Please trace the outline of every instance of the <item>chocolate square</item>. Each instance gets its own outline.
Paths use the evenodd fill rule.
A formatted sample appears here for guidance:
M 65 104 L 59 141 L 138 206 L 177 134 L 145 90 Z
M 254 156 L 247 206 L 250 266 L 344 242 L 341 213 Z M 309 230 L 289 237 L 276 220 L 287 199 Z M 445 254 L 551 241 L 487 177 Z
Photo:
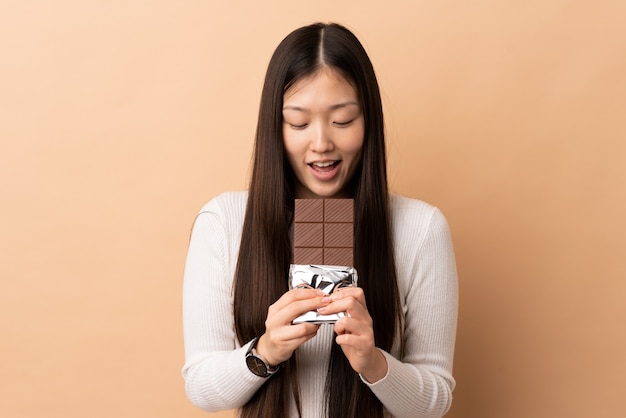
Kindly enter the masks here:
M 353 266 L 353 248 L 324 248 L 324 265 L 341 266 Z
M 294 249 L 294 257 L 293 264 L 303 264 L 324 265 L 324 259 L 323 248 L 296 247 Z
M 353 223 L 354 217 L 353 213 L 354 209 L 354 203 L 353 199 L 324 199 L 324 222 L 340 222 Z
M 353 248 L 353 223 L 324 223 L 323 246 L 326 248 Z
M 298 248 L 303 247 L 317 247 L 319 248 L 324 247 L 324 223 L 312 223 L 298 222 L 294 224 L 294 247 Z
M 324 199 L 295 199 L 295 205 L 294 222 L 324 222 Z

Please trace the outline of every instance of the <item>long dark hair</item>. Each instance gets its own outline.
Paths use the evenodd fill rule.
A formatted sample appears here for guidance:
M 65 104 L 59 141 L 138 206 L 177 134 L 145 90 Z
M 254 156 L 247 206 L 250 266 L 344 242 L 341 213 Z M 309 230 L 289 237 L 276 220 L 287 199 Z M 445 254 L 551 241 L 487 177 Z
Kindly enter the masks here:
M 387 352 L 402 331 L 402 317 L 391 234 L 382 106 L 378 85 L 372 65 L 361 43 L 348 29 L 340 25 L 318 23 L 295 30 L 280 43 L 270 60 L 261 97 L 251 180 L 234 286 L 234 315 L 237 338 L 242 345 L 265 332 L 264 323 L 268 309 L 287 289 L 288 270 L 292 255 L 289 230 L 293 212 L 295 193 L 295 180 L 284 150 L 282 130 L 282 110 L 284 92 L 297 81 L 313 74 L 325 66 L 338 72 L 355 86 L 364 117 L 365 132 L 360 169 L 355 174 L 353 185 L 355 204 L 355 266 L 359 274 L 359 284 L 366 296 L 368 309 L 372 318 L 376 345 Z M 351 368 L 340 347 L 333 342 L 326 384 L 327 401 L 326 409 L 330 418 L 383 418 L 382 405 Z M 270 378 L 240 411 L 242 417 L 285 417 L 289 415 L 290 396 L 294 396 L 299 411 L 300 407 L 296 365 L 295 354 L 278 373 Z

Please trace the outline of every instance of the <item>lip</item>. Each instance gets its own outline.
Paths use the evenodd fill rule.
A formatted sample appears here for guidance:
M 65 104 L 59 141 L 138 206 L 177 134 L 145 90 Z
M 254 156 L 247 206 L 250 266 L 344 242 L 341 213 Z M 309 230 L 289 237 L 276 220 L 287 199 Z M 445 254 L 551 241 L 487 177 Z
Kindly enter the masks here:
M 341 160 L 333 160 L 330 159 L 326 160 L 319 160 L 307 163 L 309 168 L 309 172 L 318 180 L 323 181 L 329 181 L 333 179 L 338 173 L 341 166 L 342 162 Z M 323 170 L 316 168 L 314 164 L 317 163 L 326 163 L 328 162 L 334 162 L 336 164 L 329 166 L 333 168 L 329 169 L 327 168 Z

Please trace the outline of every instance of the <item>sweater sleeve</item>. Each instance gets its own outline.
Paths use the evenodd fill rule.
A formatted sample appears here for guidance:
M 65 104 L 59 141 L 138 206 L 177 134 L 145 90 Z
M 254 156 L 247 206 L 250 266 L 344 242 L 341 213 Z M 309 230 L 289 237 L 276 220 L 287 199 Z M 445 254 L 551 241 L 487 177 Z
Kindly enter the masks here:
M 231 291 L 233 278 L 229 260 L 228 231 L 222 220 L 221 207 L 211 201 L 196 218 L 192 231 L 185 268 L 183 290 L 183 321 L 185 352 L 185 362 L 182 372 L 184 378 L 187 395 L 193 404 L 206 411 L 214 411 L 237 408 L 245 404 L 266 380 L 252 374 L 248 369 L 245 362 L 245 354 L 249 344 L 238 347 L 233 323 Z
M 455 381 L 452 376 L 452 368 L 456 330 L 458 305 L 458 291 L 457 274 L 453 249 L 447 222 L 438 209 L 431 207 L 425 215 L 427 228 L 425 235 L 419 234 L 416 228 L 404 228 L 404 237 L 401 241 L 413 250 L 399 251 L 397 263 L 406 263 L 398 270 L 404 272 L 404 277 L 399 277 L 401 288 L 405 288 L 404 312 L 405 316 L 404 339 L 404 355 L 400 360 L 384 351 L 388 366 L 388 373 L 384 378 L 373 384 L 365 382 L 393 416 L 398 418 L 419 417 L 441 417 L 450 409 Z

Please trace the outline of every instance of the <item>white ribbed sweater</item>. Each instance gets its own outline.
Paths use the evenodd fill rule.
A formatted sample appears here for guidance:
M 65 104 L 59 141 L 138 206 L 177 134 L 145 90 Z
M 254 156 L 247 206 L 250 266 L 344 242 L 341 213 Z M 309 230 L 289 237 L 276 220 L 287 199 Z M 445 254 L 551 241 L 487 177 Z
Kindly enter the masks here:
M 450 408 L 455 382 L 451 374 L 456 330 L 458 298 L 457 275 L 452 244 L 446 220 L 438 209 L 420 201 L 392 195 L 391 208 L 394 247 L 397 264 L 398 280 L 405 318 L 405 355 L 399 359 L 399 343 L 388 353 L 384 352 L 388 365 L 388 374 L 374 385 L 366 383 L 385 406 L 387 417 L 440 417 Z M 232 307 L 232 285 L 240 242 L 247 197 L 247 192 L 228 192 L 215 198 L 203 207 L 194 224 L 191 236 L 184 276 L 183 297 L 184 338 L 186 360 L 182 371 L 189 399 L 197 406 L 207 411 L 235 409 L 245 404 L 266 380 L 252 374 L 246 366 L 245 356 L 249 343 L 240 348 L 234 330 Z M 332 326 L 321 326 L 317 336 L 298 349 L 298 364 L 303 418 L 322 418 L 324 385 L 333 333 Z

